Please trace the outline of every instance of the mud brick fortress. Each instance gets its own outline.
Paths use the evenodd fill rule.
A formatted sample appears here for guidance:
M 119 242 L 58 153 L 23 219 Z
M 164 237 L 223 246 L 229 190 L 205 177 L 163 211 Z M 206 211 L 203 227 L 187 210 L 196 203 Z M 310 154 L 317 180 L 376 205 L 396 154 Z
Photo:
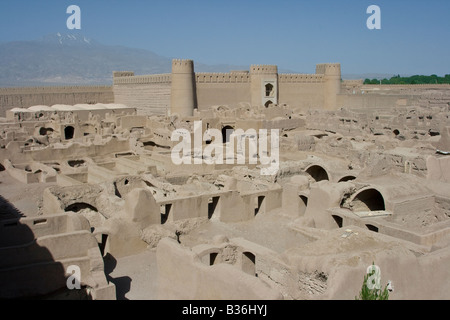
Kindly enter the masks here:
M 45 297 L 68 297 L 83 291 L 85 299 L 116 299 L 123 286 L 109 271 L 110 256 L 120 265 L 125 259 L 145 256 L 144 260 L 127 260 L 140 268 L 129 272 L 130 278 L 141 272 L 131 283 L 129 295 L 140 285 L 143 299 L 354 299 L 358 294 L 368 266 L 375 262 L 382 270 L 382 284 L 391 283 L 390 299 L 450 299 L 450 85 L 365 85 L 359 80 L 341 80 L 341 64 L 317 64 L 315 74 L 279 74 L 276 65 L 252 65 L 249 70 L 226 73 L 195 73 L 193 60 L 173 60 L 171 74 L 135 76 L 131 71 L 113 71 L 113 85 L 109 87 L 56 87 L 0 89 L 0 282 L 0 298 Z M 279 129 L 279 170 L 273 175 L 261 175 L 261 163 L 174 164 L 170 154 L 177 142 L 170 140 L 175 129 L 185 129 L 193 135 L 195 121 L 202 121 L 202 132 L 209 130 Z M 234 150 L 233 139 L 246 138 L 245 134 L 224 135 L 221 141 L 202 139 L 201 147 L 217 147 Z M 75 264 L 81 271 L 81 291 L 66 291 L 67 269 Z M 259 153 L 245 153 L 246 160 L 262 157 Z M 196 157 L 193 147 L 187 154 Z
M 284 105 L 305 110 L 337 110 L 343 107 L 356 108 L 376 108 L 388 105 L 395 106 L 419 106 L 425 99 L 419 95 L 424 91 L 448 89 L 450 85 L 363 85 L 363 80 L 341 80 L 341 67 L 339 63 L 316 65 L 316 74 L 280 74 L 276 65 L 252 65 L 249 70 L 232 71 L 228 73 L 195 73 L 193 61 L 176 59 L 172 63 L 172 74 L 137 75 L 130 71 L 113 71 L 113 86 L 81 86 L 18 88 L 0 88 L 0 115 L 4 116 L 7 110 L 14 108 L 28 108 L 32 106 L 62 104 L 70 105 L 81 104 L 112 103 L 123 104 L 137 109 L 138 113 L 148 115 L 155 114 L 168 115 L 176 113 L 182 116 L 192 116 L 195 111 L 205 111 L 214 106 L 225 106 L 230 107 Z
M 114 72 L 114 94 L 116 102 L 147 110 L 153 113 L 164 114 L 169 110 L 182 116 L 192 116 L 194 108 L 203 111 L 215 105 L 227 105 L 231 107 L 236 107 L 245 104 L 256 106 L 261 105 L 268 106 L 272 104 L 288 104 L 294 106 L 310 108 L 312 107 L 331 110 L 337 107 L 337 96 L 341 90 L 341 72 L 339 64 L 325 64 L 317 65 L 316 74 L 278 74 L 277 66 L 269 65 L 252 65 L 249 71 L 233 71 L 229 73 L 195 73 L 193 60 L 173 60 L 172 74 L 144 76 L 134 76 L 132 72 Z M 171 109 L 172 105 L 177 107 Z

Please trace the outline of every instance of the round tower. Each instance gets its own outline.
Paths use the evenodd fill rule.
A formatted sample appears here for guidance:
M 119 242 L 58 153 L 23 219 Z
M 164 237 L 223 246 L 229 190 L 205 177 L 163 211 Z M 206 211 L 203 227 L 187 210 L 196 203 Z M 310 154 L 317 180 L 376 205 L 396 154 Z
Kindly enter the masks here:
M 271 104 L 278 104 L 278 70 L 276 65 L 251 65 L 250 69 L 251 81 L 251 102 L 252 106 L 267 106 Z
M 171 105 L 171 114 L 175 113 L 182 117 L 186 117 L 193 116 L 193 112 L 196 105 L 195 83 L 194 68 L 193 60 L 186 60 L 174 59 L 172 62 Z
M 316 74 L 324 74 L 324 109 L 329 110 L 337 110 L 337 96 L 341 91 L 341 65 L 338 63 L 334 63 L 330 64 L 320 64 L 316 66 Z

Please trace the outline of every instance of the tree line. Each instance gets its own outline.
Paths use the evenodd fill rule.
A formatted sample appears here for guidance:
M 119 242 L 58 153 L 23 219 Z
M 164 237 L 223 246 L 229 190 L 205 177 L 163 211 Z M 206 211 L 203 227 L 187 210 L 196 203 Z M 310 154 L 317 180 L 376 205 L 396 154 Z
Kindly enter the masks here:
M 450 84 L 450 74 L 446 74 L 443 78 L 434 74 L 429 76 L 421 75 L 416 75 L 408 77 L 401 77 L 400 75 L 394 76 L 389 79 L 365 79 L 364 84 L 422 84 Z

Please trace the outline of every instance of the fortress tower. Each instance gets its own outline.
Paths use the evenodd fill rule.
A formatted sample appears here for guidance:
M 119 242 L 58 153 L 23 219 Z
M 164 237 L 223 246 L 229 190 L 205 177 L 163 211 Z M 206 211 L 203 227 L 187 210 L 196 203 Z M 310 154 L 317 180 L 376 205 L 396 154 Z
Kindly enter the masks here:
M 263 105 L 267 107 L 271 104 L 278 104 L 278 70 L 276 65 L 252 65 L 250 69 L 251 81 L 251 104 L 254 106 L 263 106 Z
M 316 74 L 324 74 L 324 110 L 335 110 L 337 107 L 337 95 L 340 94 L 341 88 L 341 67 L 339 63 L 332 64 L 320 64 L 316 65 Z
M 194 108 L 196 108 L 196 91 L 195 86 L 194 65 L 193 60 L 186 60 L 174 59 L 172 62 L 172 73 L 171 96 L 170 102 L 171 110 L 171 114 L 175 113 L 182 117 L 187 117 L 193 115 Z

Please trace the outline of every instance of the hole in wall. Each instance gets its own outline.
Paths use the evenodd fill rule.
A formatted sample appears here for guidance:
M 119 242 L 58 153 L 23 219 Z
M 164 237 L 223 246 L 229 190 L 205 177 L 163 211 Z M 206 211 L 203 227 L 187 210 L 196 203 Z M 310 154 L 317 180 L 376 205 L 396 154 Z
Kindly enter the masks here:
M 82 202 L 78 202 L 70 205 L 65 208 L 65 212 L 69 212 L 71 211 L 77 213 L 81 211 L 83 211 L 87 209 L 90 210 L 97 212 L 98 212 L 98 209 L 95 207 L 87 203 Z
M 342 178 L 337 182 L 346 182 L 351 181 L 356 179 L 356 177 L 354 176 L 346 176 Z
M 68 140 L 70 140 L 74 138 L 74 135 L 75 131 L 74 127 L 70 126 L 67 126 L 64 130 L 65 139 Z
M 379 228 L 375 226 L 370 224 L 366 224 L 366 226 L 370 231 L 377 232 L 378 234 Z
M 214 253 L 210 253 L 209 258 L 209 265 L 212 265 L 217 264 L 219 259 L 218 258 L 218 253 L 216 252 L 212 252 Z
M 165 224 L 168 220 L 170 213 L 170 212 L 172 208 L 172 204 L 163 204 L 165 205 L 161 205 L 161 224 Z
M 256 257 L 253 253 L 249 252 L 243 252 L 242 257 L 242 271 L 248 274 L 253 276 L 257 276 L 256 269 Z
M 254 215 L 256 216 L 258 214 L 263 212 L 264 208 L 264 204 L 265 196 L 258 196 L 256 199 L 256 197 L 254 198 L 255 204 L 255 208 Z
M 208 219 L 211 219 L 213 216 L 218 214 L 219 212 L 219 208 L 218 204 L 219 204 L 220 197 L 213 197 L 208 200 Z
M 343 218 L 339 216 L 335 215 L 332 215 L 332 217 L 336 223 L 338 227 L 338 228 L 342 228 L 343 226 Z

